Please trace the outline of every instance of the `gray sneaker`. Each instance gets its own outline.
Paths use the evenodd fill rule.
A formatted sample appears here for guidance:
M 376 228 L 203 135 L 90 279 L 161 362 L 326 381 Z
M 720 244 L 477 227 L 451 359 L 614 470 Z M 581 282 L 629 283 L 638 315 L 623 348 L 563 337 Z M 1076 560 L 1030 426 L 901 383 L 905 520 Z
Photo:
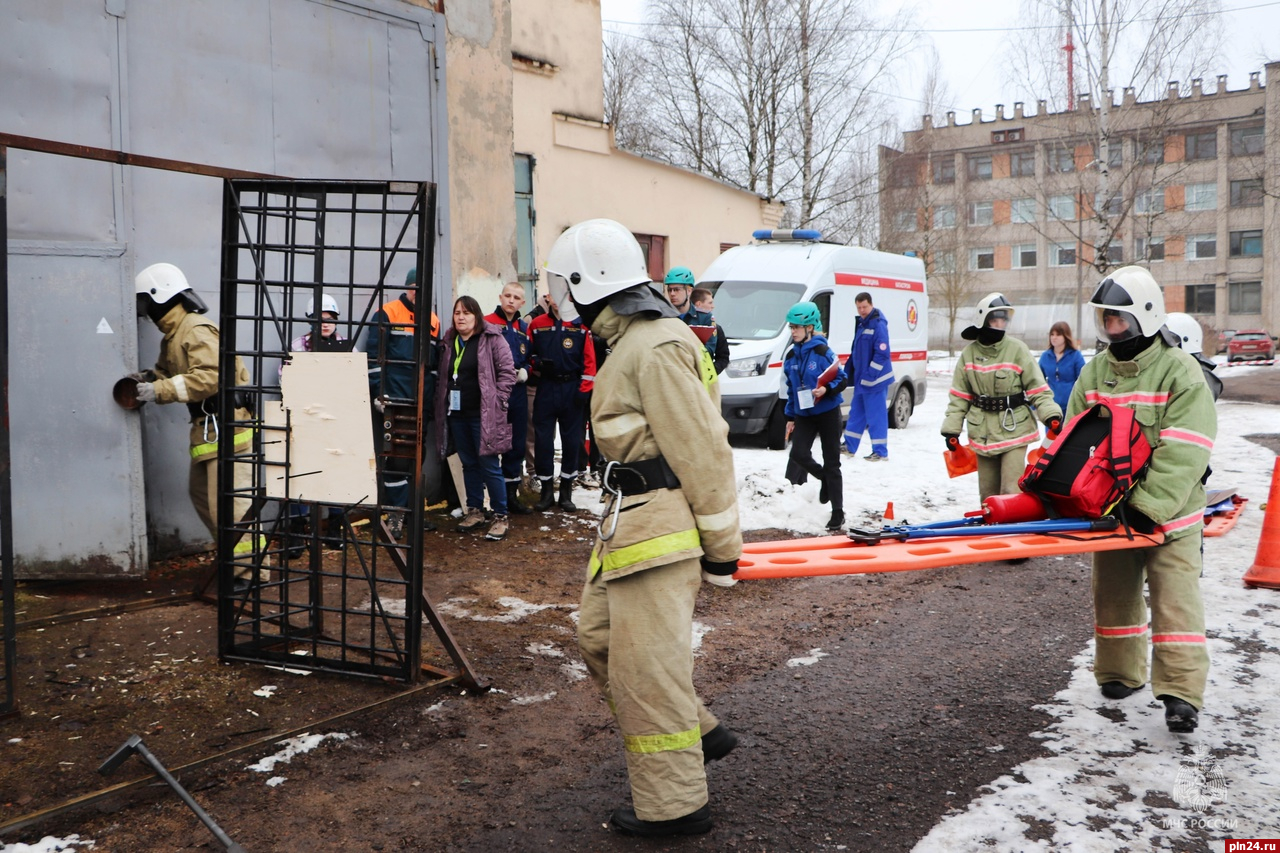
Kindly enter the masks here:
M 886 456 L 882 456 L 877 453 L 873 453 L 864 457 L 865 461 L 875 462 L 884 461 L 888 460 Z
M 505 515 L 496 515 L 488 529 L 485 536 L 485 540 L 496 541 L 504 539 L 508 531 L 508 517 Z
M 477 530 L 485 524 L 485 516 L 483 510 L 474 507 L 467 509 L 466 513 L 455 529 L 459 532 L 471 532 Z

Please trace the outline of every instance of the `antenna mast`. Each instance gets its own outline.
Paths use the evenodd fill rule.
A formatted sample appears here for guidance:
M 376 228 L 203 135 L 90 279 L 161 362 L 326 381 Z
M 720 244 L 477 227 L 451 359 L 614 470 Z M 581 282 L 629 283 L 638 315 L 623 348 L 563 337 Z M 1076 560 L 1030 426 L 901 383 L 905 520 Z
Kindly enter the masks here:
M 1066 104 L 1068 112 L 1074 110 L 1075 102 L 1074 71 L 1074 54 L 1072 0 L 1064 0 L 1064 14 L 1066 34 L 1066 42 L 1062 49 L 1066 52 L 1067 92 Z

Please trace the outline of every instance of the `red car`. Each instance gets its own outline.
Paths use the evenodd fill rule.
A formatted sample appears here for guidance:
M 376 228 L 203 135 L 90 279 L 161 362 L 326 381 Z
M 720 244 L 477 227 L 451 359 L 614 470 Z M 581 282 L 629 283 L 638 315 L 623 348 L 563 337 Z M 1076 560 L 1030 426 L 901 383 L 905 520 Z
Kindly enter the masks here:
M 1275 354 L 1275 341 L 1266 330 L 1242 330 L 1235 333 L 1227 344 L 1228 362 L 1232 362 L 1248 360 L 1274 360 Z

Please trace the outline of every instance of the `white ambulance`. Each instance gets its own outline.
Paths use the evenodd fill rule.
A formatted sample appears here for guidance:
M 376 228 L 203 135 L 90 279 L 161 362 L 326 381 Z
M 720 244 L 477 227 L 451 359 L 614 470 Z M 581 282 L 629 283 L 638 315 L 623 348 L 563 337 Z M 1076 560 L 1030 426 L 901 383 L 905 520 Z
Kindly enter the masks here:
M 828 341 L 843 363 L 850 357 L 856 318 L 855 296 L 866 291 L 887 320 L 895 379 L 888 394 L 889 425 L 904 429 L 915 407 L 925 398 L 926 383 L 928 296 L 923 262 L 918 258 L 821 241 L 821 234 L 812 230 L 763 230 L 753 233 L 754 243 L 727 250 L 708 267 L 698 285 L 714 291 L 714 316 L 729 340 L 731 361 L 720 377 L 723 413 L 733 435 L 765 432 L 769 448 L 781 449 L 785 446 L 783 357 L 791 341 L 785 318 L 789 308 L 802 300 L 817 304 Z M 845 414 L 852 396 L 851 387 L 845 391 Z

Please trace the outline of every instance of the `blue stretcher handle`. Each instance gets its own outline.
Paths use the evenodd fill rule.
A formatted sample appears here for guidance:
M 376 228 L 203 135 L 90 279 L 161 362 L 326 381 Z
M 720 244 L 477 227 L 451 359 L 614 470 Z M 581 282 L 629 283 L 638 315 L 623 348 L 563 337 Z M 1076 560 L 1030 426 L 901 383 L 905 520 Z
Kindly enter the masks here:
M 882 534 L 883 538 L 898 538 L 909 539 L 960 536 L 1021 534 L 1034 533 L 1085 532 L 1111 531 L 1118 528 L 1118 522 L 1113 516 L 1099 519 L 1053 519 L 990 525 L 967 523 L 963 525 L 953 523 L 950 527 L 934 525 L 906 526 L 895 528 L 886 528 Z

